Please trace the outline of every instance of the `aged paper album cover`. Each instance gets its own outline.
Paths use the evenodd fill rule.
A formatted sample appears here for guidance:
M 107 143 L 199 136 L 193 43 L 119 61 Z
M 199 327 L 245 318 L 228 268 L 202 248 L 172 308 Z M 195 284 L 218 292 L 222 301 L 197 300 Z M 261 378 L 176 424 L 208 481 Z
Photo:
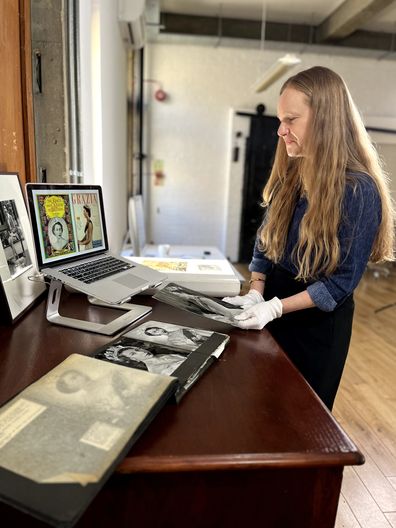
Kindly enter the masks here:
M 0 409 L 0 499 L 55 526 L 71 526 L 75 523 L 130 448 L 175 390 L 177 382 L 176 378 L 134 369 L 127 369 L 119 365 L 76 354 L 72 355 L 36 382 L 29 386 Z

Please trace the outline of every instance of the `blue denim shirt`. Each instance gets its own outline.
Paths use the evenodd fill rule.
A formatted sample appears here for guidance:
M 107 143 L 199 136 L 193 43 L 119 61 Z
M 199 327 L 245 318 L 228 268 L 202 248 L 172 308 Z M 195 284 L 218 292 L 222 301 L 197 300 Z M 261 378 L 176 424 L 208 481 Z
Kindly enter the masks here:
M 352 184 L 347 183 L 343 202 L 342 217 L 338 233 L 341 253 L 340 264 L 332 275 L 320 277 L 307 286 L 307 290 L 314 304 L 323 311 L 332 311 L 356 288 L 366 268 L 373 244 L 381 219 L 381 202 L 377 188 L 373 180 L 366 175 L 360 173 L 351 175 L 356 179 L 355 189 Z M 307 200 L 303 196 L 297 203 L 290 226 L 284 255 L 279 263 L 281 267 L 295 275 L 297 274 L 297 267 L 291 259 L 292 250 L 298 242 L 299 226 L 307 208 Z M 259 248 L 257 237 L 252 259 L 248 270 L 269 275 L 274 265 Z

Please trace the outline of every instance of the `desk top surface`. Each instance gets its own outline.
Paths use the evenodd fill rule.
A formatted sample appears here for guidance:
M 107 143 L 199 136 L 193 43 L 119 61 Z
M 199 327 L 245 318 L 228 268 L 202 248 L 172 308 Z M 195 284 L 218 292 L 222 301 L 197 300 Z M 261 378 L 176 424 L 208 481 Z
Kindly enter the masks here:
M 229 333 L 231 339 L 222 355 L 184 397 L 179 405 L 167 404 L 133 447 L 129 455 L 118 468 L 122 472 L 156 472 L 274 467 L 299 467 L 358 464 L 363 462 L 362 455 L 321 403 L 267 331 L 244 331 L 228 327 L 209 319 L 205 319 L 163 304 L 154 302 L 148 297 L 135 297 L 136 304 L 153 304 L 153 312 L 143 320 L 153 319 Z M 51 325 L 45 318 L 44 300 L 12 327 L 0 327 L 0 405 L 61 362 L 71 353 L 90 354 L 114 338 Z M 120 315 L 120 311 L 92 306 L 80 295 L 63 294 L 62 314 L 104 322 L 110 318 Z

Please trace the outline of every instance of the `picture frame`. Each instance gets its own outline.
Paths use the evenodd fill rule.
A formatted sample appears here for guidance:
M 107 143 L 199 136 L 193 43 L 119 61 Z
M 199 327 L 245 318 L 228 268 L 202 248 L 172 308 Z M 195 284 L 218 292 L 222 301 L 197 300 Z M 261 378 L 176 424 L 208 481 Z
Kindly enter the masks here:
M 25 200 L 20 182 L 18 173 L 0 172 L 0 324 L 12 324 L 20 318 L 41 296 L 46 290 L 45 283 L 38 280 L 31 280 L 31 276 L 36 273 L 35 254 L 31 227 Z

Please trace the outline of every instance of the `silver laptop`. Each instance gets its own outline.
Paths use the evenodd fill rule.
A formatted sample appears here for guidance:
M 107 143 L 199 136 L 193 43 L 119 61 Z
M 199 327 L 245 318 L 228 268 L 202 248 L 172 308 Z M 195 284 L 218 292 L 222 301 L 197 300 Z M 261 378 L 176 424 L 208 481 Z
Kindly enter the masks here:
M 137 264 L 109 252 L 101 187 L 96 185 L 36 184 L 28 183 L 26 187 L 38 266 L 39 270 L 46 276 L 56 279 L 73 288 L 108 303 L 117 304 L 127 301 L 130 297 L 148 288 L 155 287 L 162 283 L 166 275 L 142 265 Z

